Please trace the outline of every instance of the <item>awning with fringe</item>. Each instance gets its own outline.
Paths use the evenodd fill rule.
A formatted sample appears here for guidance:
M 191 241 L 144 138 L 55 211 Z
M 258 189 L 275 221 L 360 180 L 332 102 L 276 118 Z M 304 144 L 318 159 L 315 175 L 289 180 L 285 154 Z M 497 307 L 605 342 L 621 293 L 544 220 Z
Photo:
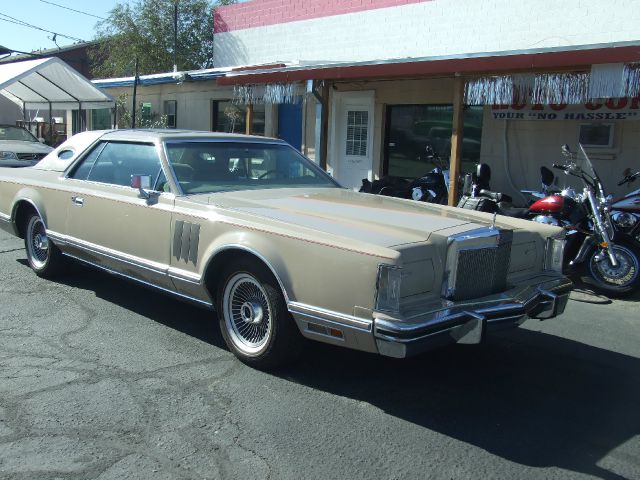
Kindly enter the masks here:
M 626 64 L 594 64 L 589 72 L 547 73 L 538 73 L 488 76 L 467 80 L 465 92 L 465 104 L 470 105 L 494 104 L 499 105 L 524 103 L 535 104 L 578 104 L 606 98 L 636 98 L 640 93 L 640 63 Z
M 298 92 L 298 83 L 275 83 L 277 84 L 253 85 L 235 85 L 234 92 L 233 103 L 240 104 L 292 104 L 300 102 L 300 96 Z

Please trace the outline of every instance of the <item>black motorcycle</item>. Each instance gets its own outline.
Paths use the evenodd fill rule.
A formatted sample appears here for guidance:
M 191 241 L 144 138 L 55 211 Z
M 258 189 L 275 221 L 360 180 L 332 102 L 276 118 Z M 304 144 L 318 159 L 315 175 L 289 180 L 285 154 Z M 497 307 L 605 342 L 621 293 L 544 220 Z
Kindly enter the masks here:
M 413 179 L 409 179 L 402 177 L 386 176 L 372 182 L 367 179 L 363 179 L 360 192 L 376 194 L 441 204 L 447 204 L 449 191 L 449 165 L 439 157 L 431 145 L 427 145 L 425 149 L 426 153 L 426 159 L 433 164 L 435 168 L 421 177 Z

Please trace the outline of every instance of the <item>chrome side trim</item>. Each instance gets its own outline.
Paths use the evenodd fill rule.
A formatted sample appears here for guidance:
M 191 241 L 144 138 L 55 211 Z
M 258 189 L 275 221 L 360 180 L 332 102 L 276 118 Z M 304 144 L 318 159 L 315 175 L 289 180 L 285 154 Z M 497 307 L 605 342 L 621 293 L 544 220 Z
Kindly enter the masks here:
M 102 255 L 109 258 L 129 265 L 147 270 L 160 275 L 167 275 L 171 278 L 198 285 L 200 285 L 202 279 L 201 275 L 164 264 L 153 262 L 133 256 L 111 249 L 106 248 L 65 235 L 52 231 L 48 231 L 49 237 L 55 242 L 62 245 L 68 244 L 95 254 Z
M 200 285 L 202 277 L 199 274 L 180 269 L 173 267 L 169 267 L 167 271 L 170 278 L 194 284 Z
M 368 331 L 372 331 L 373 319 L 365 319 L 309 305 L 297 302 L 288 302 L 287 304 L 289 312 L 295 315 L 302 315 L 309 318 L 321 320 L 335 324 L 337 326 L 343 325 Z
M 94 263 L 67 253 L 62 253 L 66 256 L 75 260 L 111 274 L 122 277 L 159 290 L 161 291 L 198 304 L 213 308 L 212 303 L 192 297 L 186 295 L 139 279 Z
M 11 216 L 0 212 L 0 220 L 3 220 L 8 222 L 11 221 Z
M 48 231 L 48 235 L 54 242 L 58 242 L 62 244 L 67 244 L 94 254 L 96 254 L 136 267 L 144 269 L 160 275 L 166 275 L 169 267 L 168 265 L 150 261 L 115 250 L 104 247 L 56 232 Z

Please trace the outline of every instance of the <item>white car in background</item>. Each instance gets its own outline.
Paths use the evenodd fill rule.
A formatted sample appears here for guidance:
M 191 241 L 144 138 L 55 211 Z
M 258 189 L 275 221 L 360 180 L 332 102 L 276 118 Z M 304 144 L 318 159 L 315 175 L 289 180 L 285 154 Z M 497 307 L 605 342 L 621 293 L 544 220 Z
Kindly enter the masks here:
M 0 167 L 25 167 L 34 165 L 50 152 L 54 149 L 42 143 L 26 129 L 11 125 L 0 125 Z

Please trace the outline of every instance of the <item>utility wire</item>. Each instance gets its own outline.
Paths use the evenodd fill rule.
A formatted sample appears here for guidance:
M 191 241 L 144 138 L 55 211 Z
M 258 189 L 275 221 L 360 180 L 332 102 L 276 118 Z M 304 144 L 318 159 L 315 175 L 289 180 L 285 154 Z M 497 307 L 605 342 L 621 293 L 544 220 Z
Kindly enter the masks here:
M 86 12 L 78 10 L 62 5 L 46 0 L 39 0 L 43 3 L 49 4 L 61 8 L 78 13 L 92 17 L 102 20 L 106 20 L 105 18 Z
M 11 23 L 30 28 L 48 33 L 61 37 L 81 42 L 87 42 L 80 38 L 70 36 L 66 35 L 39 27 L 2 13 L 0 12 L 0 20 L 6 22 Z M 5 18 L 1 18 L 2 17 L 7 17 Z

